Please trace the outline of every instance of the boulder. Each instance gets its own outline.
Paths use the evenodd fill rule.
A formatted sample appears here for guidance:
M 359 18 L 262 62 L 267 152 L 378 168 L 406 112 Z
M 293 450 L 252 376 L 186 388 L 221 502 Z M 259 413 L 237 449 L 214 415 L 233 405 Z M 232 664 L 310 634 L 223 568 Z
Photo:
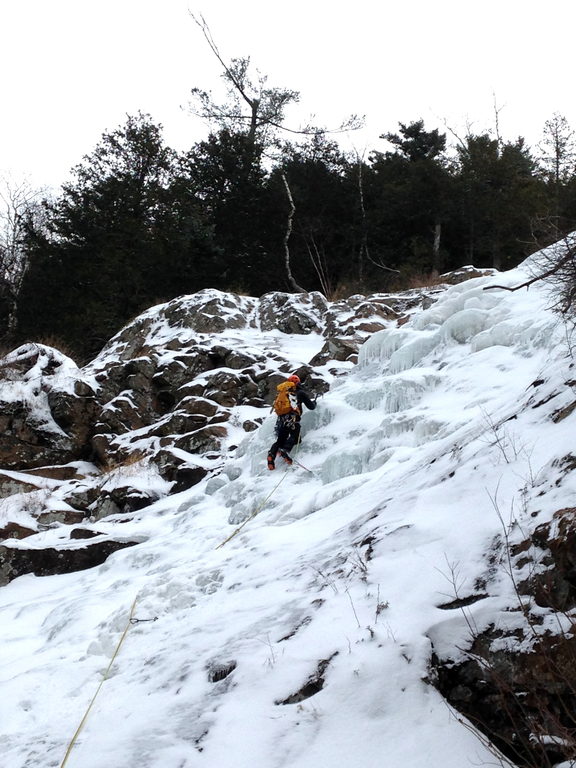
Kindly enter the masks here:
M 28 481 L 20 477 L 6 474 L 0 471 L 0 498 L 6 498 L 15 494 L 27 493 L 35 491 L 42 487 L 40 483 L 34 483 L 33 479 Z
M 202 415 L 208 418 L 215 416 L 220 410 L 218 405 L 213 401 L 205 397 L 185 396 L 179 403 L 179 410 L 183 411 L 190 414 L 198 415 Z
M 47 397 L 51 415 L 55 422 L 66 434 L 74 446 L 76 455 L 80 458 L 86 458 L 86 449 L 95 419 L 99 409 L 95 399 L 95 394 L 90 388 L 79 387 L 80 390 L 88 393 L 83 395 L 55 389 L 50 390 Z
M 199 333 L 212 334 L 219 333 L 226 329 L 237 329 L 246 327 L 249 310 L 254 307 L 256 300 L 248 297 L 242 297 L 212 289 L 205 289 L 197 293 L 192 297 L 180 297 L 164 306 L 163 313 L 171 326 L 189 328 Z
M 77 540 L 83 540 L 97 537 L 103 534 L 101 532 L 94 530 L 82 528 L 75 528 L 70 531 L 70 539 Z
M 205 467 L 193 463 L 185 460 L 182 456 L 177 454 L 168 448 L 158 450 L 152 459 L 161 477 L 172 484 L 171 493 L 178 493 L 196 484 L 209 474 L 209 470 Z
M 263 362 L 262 356 L 253 356 L 241 351 L 226 348 L 220 345 L 217 345 L 211 348 L 211 355 L 220 362 L 218 367 L 225 367 L 237 370 L 247 368 L 253 365 L 257 362 Z
M 382 295 L 367 297 L 360 295 L 355 295 L 332 304 L 326 313 L 324 335 L 328 338 L 338 338 L 344 336 L 352 336 L 357 337 L 360 331 L 370 334 L 394 324 L 399 316 L 398 311 L 392 307 L 390 299 Z
M 19 524 L 14 522 L 10 522 L 0 527 L 0 540 L 11 539 L 9 538 L 22 539 L 35 534 L 36 530 Z
M 85 445 L 80 444 L 63 432 L 54 422 L 46 419 L 47 413 L 41 414 L 30 404 L 22 401 L 4 402 L 0 401 L 0 465 L 6 469 L 24 470 L 49 464 L 68 463 L 85 457 Z
M 325 365 L 330 360 L 351 362 L 356 364 L 358 357 L 358 352 L 363 340 L 357 337 L 345 337 L 343 338 L 333 337 L 327 339 L 319 353 L 310 360 L 310 365 L 315 366 Z
M 208 426 L 190 433 L 169 438 L 164 438 L 160 440 L 161 447 L 173 446 L 175 448 L 186 451 L 190 453 L 200 453 L 211 452 L 220 453 L 221 449 L 221 442 L 227 435 L 226 427 L 215 425 L 213 426 Z
M 22 575 L 32 573 L 37 576 L 42 576 L 69 573 L 94 567 L 103 563 L 113 553 L 124 548 L 133 546 L 139 542 L 124 542 L 106 539 L 86 546 L 75 548 L 65 548 L 59 549 L 52 547 L 42 549 L 32 548 L 0 546 L 0 587 Z
M 195 351 L 190 352 L 186 354 L 180 354 L 159 367 L 153 378 L 153 384 L 157 391 L 162 391 L 169 390 L 173 391 L 184 385 L 196 376 L 204 372 L 212 370 L 216 367 L 207 349 L 200 348 Z
M 60 524 L 70 525 L 79 523 L 83 521 L 86 515 L 81 511 L 73 509 L 64 509 L 62 510 L 52 509 L 35 515 L 38 524 L 45 526 L 49 526 L 55 524 L 55 523 Z
M 479 269 L 472 266 L 465 266 L 463 267 L 440 275 L 439 280 L 444 283 L 451 285 L 459 284 L 470 279 L 481 277 L 488 277 L 498 274 L 498 270 L 490 268 L 483 269 Z
M 150 489 L 136 488 L 131 484 L 129 475 L 123 479 L 120 474 L 116 474 L 111 482 L 106 474 L 101 477 L 97 484 L 84 486 L 72 491 L 64 497 L 64 501 L 75 509 L 70 514 L 70 518 L 67 522 L 79 522 L 86 517 L 97 520 L 114 515 L 131 513 L 147 506 L 158 498 L 158 493 Z M 79 520 L 77 515 L 81 515 Z
M 81 462 L 63 465 L 40 467 L 29 470 L 24 470 L 23 474 L 31 476 L 31 482 L 35 482 L 35 478 L 45 478 L 62 482 L 70 480 L 83 480 L 87 475 L 96 470 L 90 465 Z
M 328 303 L 324 296 L 318 292 L 314 292 L 306 294 L 296 294 L 273 292 L 261 297 L 259 305 L 259 318 L 261 330 L 268 331 L 275 329 L 287 334 L 308 334 L 312 332 L 322 333 L 324 325 L 324 316 L 328 307 Z

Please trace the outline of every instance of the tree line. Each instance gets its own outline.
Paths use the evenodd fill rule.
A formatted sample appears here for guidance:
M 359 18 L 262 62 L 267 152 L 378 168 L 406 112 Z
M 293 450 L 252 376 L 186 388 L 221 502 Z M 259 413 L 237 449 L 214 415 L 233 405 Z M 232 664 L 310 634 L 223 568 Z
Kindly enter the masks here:
M 89 359 L 128 321 L 148 306 L 208 287 L 254 295 L 276 290 L 320 290 L 330 299 L 350 293 L 404 289 L 414 280 L 470 264 L 501 269 L 514 266 L 532 251 L 576 227 L 576 183 L 572 131 L 564 118 L 556 114 L 546 124 L 539 154 L 534 153 L 522 138 L 509 141 L 486 131 L 455 137 L 448 147 L 447 133 L 427 129 L 422 120 L 399 124 L 396 131 L 382 134 L 383 147 L 363 157 L 344 151 L 331 133 L 316 129 L 304 129 L 293 141 L 280 137 L 284 108 L 298 94 L 249 83 L 246 59 L 233 60 L 225 73 L 230 88 L 225 107 L 212 102 L 209 94 L 195 89 L 198 111 L 214 123 L 207 137 L 183 153 L 166 146 L 161 127 L 147 114 L 130 115 L 122 126 L 104 134 L 95 149 L 83 158 L 56 196 L 21 206 L 17 224 L 0 242 L 3 276 L 0 286 L 0 334 L 5 344 L 44 339 L 63 345 L 79 360 Z

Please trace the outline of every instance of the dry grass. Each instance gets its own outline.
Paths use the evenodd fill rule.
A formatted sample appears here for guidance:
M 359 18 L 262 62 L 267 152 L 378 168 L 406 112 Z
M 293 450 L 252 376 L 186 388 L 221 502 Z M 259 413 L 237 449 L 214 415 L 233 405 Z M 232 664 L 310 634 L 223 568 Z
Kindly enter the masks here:
M 408 289 L 412 289 L 432 287 L 443 284 L 444 282 L 438 273 L 433 272 L 431 273 L 416 273 L 412 274 L 406 278 L 406 286 Z
M 120 472 L 125 469 L 129 473 L 132 468 L 144 461 L 147 457 L 147 453 L 140 449 L 138 449 L 128 454 L 119 454 L 107 457 L 106 461 L 100 465 L 100 467 L 102 474 L 110 474 L 114 472 Z
M 36 339 L 34 343 L 40 344 L 54 349 L 72 360 L 77 363 L 78 354 L 77 350 L 73 349 L 65 340 L 53 335 L 48 335 L 38 339 Z
M 345 282 L 339 282 L 335 287 L 331 289 L 326 297 L 328 301 L 333 302 L 346 299 L 353 295 L 359 294 L 366 295 L 370 292 L 366 284 L 364 284 L 358 281 L 347 281 Z

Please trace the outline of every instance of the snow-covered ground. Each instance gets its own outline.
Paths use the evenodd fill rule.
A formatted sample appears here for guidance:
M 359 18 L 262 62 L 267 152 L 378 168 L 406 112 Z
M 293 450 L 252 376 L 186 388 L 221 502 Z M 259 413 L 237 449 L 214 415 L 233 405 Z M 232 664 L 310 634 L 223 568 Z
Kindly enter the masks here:
M 479 628 L 501 618 L 513 591 L 503 572 L 487 573 L 487 555 L 505 520 L 544 522 L 574 494 L 571 478 L 556 486 L 550 479 L 554 460 L 571 452 L 575 416 L 554 423 L 550 414 L 575 399 L 569 386 L 571 358 L 564 325 L 546 308 L 548 299 L 541 284 L 522 291 L 484 290 L 495 278 L 478 278 L 448 289 L 430 309 L 415 314 L 405 326 L 375 334 L 362 348 L 358 366 L 333 381 L 332 388 L 303 419 L 304 440 L 295 457 L 300 464 L 268 472 L 264 457 L 273 438 L 273 416 L 245 438 L 222 472 L 185 492 L 157 501 L 122 524 L 122 535 L 140 545 L 115 553 L 102 566 L 79 573 L 41 578 L 22 576 L 0 590 L 0 766 L 8 768 L 92 768 L 346 768 L 462 768 L 494 763 L 494 758 L 473 733 L 457 719 L 428 679 L 432 647 L 447 654 L 466 644 L 468 625 L 463 613 L 439 607 L 458 596 L 475 594 L 480 578 L 489 596 L 466 610 Z M 285 339 L 284 347 L 304 362 L 322 345 L 311 337 Z M 521 268 L 498 276 L 498 284 L 517 285 L 528 273 Z M 66 751 L 96 692 L 97 696 L 66 759 Z M 118 522 L 101 520 L 97 529 L 118 533 Z M 99 687 L 127 627 L 128 631 L 103 684 Z M 45 531 L 45 545 L 57 533 Z M 134 624 L 128 623 L 134 600 Z

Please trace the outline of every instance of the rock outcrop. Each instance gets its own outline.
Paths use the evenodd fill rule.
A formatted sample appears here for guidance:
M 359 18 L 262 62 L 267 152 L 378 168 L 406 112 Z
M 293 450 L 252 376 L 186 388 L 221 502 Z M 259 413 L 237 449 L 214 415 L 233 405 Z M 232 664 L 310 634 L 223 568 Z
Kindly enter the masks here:
M 63 548 L 33 548 L 0 546 L 0 586 L 3 586 L 19 576 L 30 573 L 39 576 L 68 573 L 94 567 L 101 564 L 113 553 L 121 549 L 134 545 L 139 542 L 124 542 L 108 539 L 85 545 Z
M 576 709 L 576 643 L 572 613 L 576 605 L 576 508 L 558 510 L 551 522 L 536 526 L 532 534 L 515 545 L 505 541 L 504 548 L 516 596 L 515 603 L 502 610 L 494 610 L 489 626 L 480 627 L 469 617 L 468 641 L 451 652 L 436 649 L 432 659 L 431 677 L 444 697 L 515 764 L 523 766 L 553 766 L 560 763 L 568 765 L 576 758 Z M 465 601 L 440 607 L 459 610 L 466 617 L 466 606 L 487 598 L 488 594 L 480 594 Z
M 280 378 L 293 371 L 293 363 L 277 349 L 277 341 L 285 334 L 319 337 L 321 350 L 298 366 L 298 372 L 312 388 L 322 393 L 328 388 L 327 377 L 319 369 L 331 362 L 354 364 L 359 347 L 368 336 L 399 319 L 422 300 L 422 294 L 355 296 L 331 304 L 319 293 L 303 294 L 272 293 L 256 299 L 208 290 L 150 309 L 117 334 L 92 363 L 82 369 L 56 350 L 37 344 L 27 344 L 0 360 L 0 467 L 19 471 L 88 460 L 103 468 L 122 464 L 141 452 L 157 464 L 162 476 L 179 484 L 184 476 L 199 477 L 196 465 L 185 466 L 181 450 L 193 455 L 220 452 L 233 408 L 246 406 L 253 410 L 243 421 L 247 432 L 256 428 L 272 398 L 273 391 Z M 262 341 L 270 333 L 269 345 L 250 346 L 238 343 L 235 330 L 256 332 Z
M 319 294 L 269 293 L 258 299 L 208 289 L 149 309 L 115 335 L 91 363 L 81 368 L 60 352 L 41 344 L 28 343 L 0 359 L 0 509 L 4 523 L 0 529 L 0 542 L 22 541 L 21 545 L 0 547 L 0 569 L 5 580 L 27 572 L 39 575 L 93 566 L 122 544 L 96 534 L 99 521 L 121 522 L 167 494 L 177 493 L 220 471 L 223 456 L 233 452 L 245 433 L 256 430 L 268 416 L 278 382 L 295 371 L 313 393 L 324 394 L 332 379 L 356 363 L 359 346 L 373 333 L 402 320 L 442 288 L 388 295 L 355 296 L 332 303 Z M 44 549 L 35 540 L 49 528 L 83 525 L 83 547 Z M 302 351 L 294 353 L 295 339 L 302 337 Z

